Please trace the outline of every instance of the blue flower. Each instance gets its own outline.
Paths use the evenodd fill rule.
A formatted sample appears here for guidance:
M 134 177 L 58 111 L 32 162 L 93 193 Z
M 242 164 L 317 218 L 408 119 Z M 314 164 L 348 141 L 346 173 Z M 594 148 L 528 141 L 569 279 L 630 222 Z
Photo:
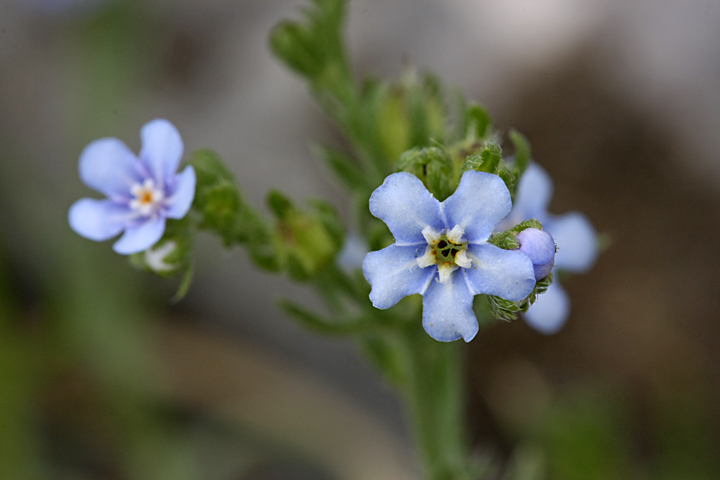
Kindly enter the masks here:
M 532 290 L 535 284 L 533 265 L 529 258 L 520 252 L 503 250 L 487 242 L 496 225 L 511 209 L 511 197 L 503 181 L 496 175 L 471 171 L 464 174 L 455 193 L 441 203 L 428 191 L 417 177 L 405 172 L 390 175 L 370 197 L 370 213 L 385 222 L 397 242 L 379 251 L 367 253 L 363 263 L 363 271 L 372 288 L 369 298 L 377 309 L 387 309 L 399 302 L 403 297 L 414 294 L 423 294 L 423 326 L 429 335 L 439 341 L 470 340 L 477 334 L 478 324 L 472 308 L 473 297 L 478 294 L 496 295 L 512 301 L 524 299 Z
M 572 212 L 562 215 L 553 215 L 547 212 L 553 189 L 552 180 L 544 169 L 535 163 L 531 163 L 521 178 L 517 190 L 515 203 L 511 212 L 497 228 L 502 231 L 530 218 L 536 218 L 543 224 L 543 228 L 552 235 L 558 247 L 555 259 L 555 269 L 579 273 L 589 270 L 597 259 L 598 249 L 595 230 L 587 218 L 579 212 Z M 526 322 L 541 333 L 550 334 L 556 333 L 564 326 L 570 311 L 570 301 L 568 295 L 555 278 L 548 290 L 538 298 L 525 315 Z
M 79 162 L 80 177 L 86 185 L 106 195 L 108 199 L 83 198 L 74 203 L 69 210 L 69 223 L 72 229 L 83 237 L 96 241 L 104 241 L 124 232 L 113 248 L 118 253 L 126 255 L 144 251 L 159 241 L 164 232 L 167 218 L 182 219 L 190 209 L 195 194 L 196 176 L 193 167 L 188 165 L 181 173 L 176 173 L 182 157 L 184 148 L 179 132 L 168 120 L 156 119 L 144 125 L 141 131 L 142 147 L 138 158 L 121 140 L 113 138 L 103 138 L 90 143 L 81 154 Z

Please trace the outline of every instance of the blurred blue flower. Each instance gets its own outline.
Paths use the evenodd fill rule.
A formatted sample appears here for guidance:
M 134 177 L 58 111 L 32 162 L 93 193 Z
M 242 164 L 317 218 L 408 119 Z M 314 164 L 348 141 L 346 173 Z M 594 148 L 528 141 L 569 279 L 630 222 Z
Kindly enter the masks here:
M 345 273 L 351 274 L 357 269 L 361 268 L 363 260 L 369 249 L 368 245 L 364 238 L 357 233 L 353 232 L 346 235 L 343 246 L 337 256 L 337 263 Z
M 547 212 L 553 189 L 552 180 L 546 171 L 536 163 L 531 163 L 520 179 L 513 208 L 509 215 L 498 225 L 498 230 L 504 230 L 530 218 L 537 218 L 543 225 L 543 229 L 552 235 L 558 247 L 555 259 L 555 270 L 565 270 L 576 273 L 581 273 L 590 269 L 596 261 L 598 250 L 596 231 L 586 216 L 578 212 L 572 212 L 561 215 L 553 215 Z M 541 333 L 552 334 L 560 330 L 566 322 L 570 311 L 570 300 L 566 292 L 555 278 L 547 291 L 538 298 L 525 315 L 526 322 Z
M 196 176 L 193 167 L 188 165 L 181 173 L 176 173 L 182 157 L 184 148 L 179 132 L 168 120 L 156 119 L 144 125 L 141 131 L 142 147 L 138 158 L 120 139 L 104 138 L 92 142 L 81 153 L 79 164 L 80 177 L 86 185 L 107 196 L 104 200 L 84 198 L 74 203 L 69 210 L 69 223 L 72 229 L 83 237 L 97 241 L 103 241 L 125 232 L 113 247 L 116 252 L 125 255 L 143 251 L 154 245 L 163 235 L 167 218 L 182 219 L 190 209 L 195 194 Z
M 470 340 L 477 334 L 478 324 L 472 308 L 473 297 L 478 294 L 496 295 L 512 301 L 524 299 L 532 290 L 536 282 L 531 259 L 520 252 L 503 250 L 487 242 L 498 222 L 511 211 L 510 195 L 503 181 L 496 175 L 471 171 L 464 174 L 455 193 L 441 203 L 429 192 L 418 178 L 406 172 L 391 174 L 370 198 L 370 212 L 387 224 L 397 242 L 381 250 L 368 253 L 363 263 L 363 271 L 372 288 L 370 298 L 375 308 L 389 309 L 407 295 L 423 294 L 423 326 L 429 335 L 439 341 Z

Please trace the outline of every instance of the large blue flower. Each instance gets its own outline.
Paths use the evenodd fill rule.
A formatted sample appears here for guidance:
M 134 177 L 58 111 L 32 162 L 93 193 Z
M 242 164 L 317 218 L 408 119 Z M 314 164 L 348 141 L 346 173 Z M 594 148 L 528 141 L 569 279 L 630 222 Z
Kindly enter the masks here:
M 108 199 L 83 198 L 74 203 L 69 210 L 69 223 L 72 229 L 82 236 L 95 241 L 103 241 L 125 232 L 113 247 L 116 252 L 122 254 L 131 254 L 143 251 L 154 245 L 163 235 L 167 218 L 182 219 L 190 208 L 195 195 L 196 177 L 193 167 L 188 165 L 181 173 L 176 173 L 182 157 L 184 148 L 179 132 L 168 120 L 157 119 L 145 124 L 141 131 L 142 147 L 138 158 L 120 139 L 104 138 L 92 142 L 82 152 L 79 162 L 80 177 L 86 185 L 106 195 Z
M 499 230 L 507 229 L 529 218 L 536 218 L 543 224 L 543 228 L 552 235 L 558 248 L 555 258 L 555 269 L 565 270 L 577 273 L 585 272 L 593 266 L 598 254 L 597 237 L 596 232 L 589 220 L 580 212 L 572 212 L 561 215 L 553 215 L 547 212 L 553 189 L 552 180 L 546 171 L 536 163 L 531 163 L 520 179 L 513 208 L 509 215 L 498 226 Z M 555 278 L 553 283 L 545 293 L 541 294 L 525 315 L 526 322 L 538 331 L 547 334 L 553 334 L 564 326 L 570 311 L 570 299 L 562 287 Z
M 370 212 L 386 223 L 397 242 L 379 251 L 367 253 L 363 263 L 363 271 L 372 288 L 369 298 L 376 308 L 387 309 L 399 302 L 403 297 L 414 294 L 423 294 L 423 326 L 429 335 L 439 341 L 470 340 L 476 335 L 478 328 L 477 320 L 472 309 L 473 297 L 478 294 L 490 294 L 514 301 L 523 299 L 532 291 L 535 281 L 533 266 L 529 258 L 520 252 L 503 250 L 487 242 L 498 222 L 508 214 L 512 207 L 510 195 L 503 181 L 496 175 L 471 171 L 464 174 L 455 193 L 441 203 L 429 192 L 418 178 L 408 173 L 391 174 L 370 198 Z

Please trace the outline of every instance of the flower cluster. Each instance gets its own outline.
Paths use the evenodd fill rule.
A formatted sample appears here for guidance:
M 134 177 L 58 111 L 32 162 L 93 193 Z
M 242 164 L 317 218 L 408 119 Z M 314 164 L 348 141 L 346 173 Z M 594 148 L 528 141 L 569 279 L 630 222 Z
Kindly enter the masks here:
M 473 297 L 478 294 L 494 295 L 513 301 L 523 300 L 533 290 L 535 279 L 533 264 L 529 257 L 519 251 L 507 251 L 488 243 L 489 238 L 498 223 L 510 212 L 512 205 L 510 195 L 503 181 L 496 175 L 481 172 L 469 171 L 464 174 L 455 193 L 442 202 L 438 201 L 415 175 L 404 172 L 392 174 L 375 190 L 370 199 L 370 210 L 373 215 L 385 222 L 396 240 L 394 244 L 379 251 L 368 253 L 363 262 L 363 271 L 372 288 L 370 298 L 376 308 L 387 309 L 399 302 L 403 297 L 414 294 L 423 294 L 423 326 L 429 335 L 439 341 L 471 340 L 478 332 L 478 323 L 472 308 Z
M 586 217 L 578 212 L 572 212 L 562 215 L 553 215 L 547 212 L 553 189 L 552 180 L 545 170 L 536 163 L 531 163 L 519 181 L 514 205 L 511 212 L 498 226 L 498 230 L 510 228 L 519 222 L 529 218 L 536 218 L 542 223 L 544 230 L 550 233 L 558 246 L 555 262 L 556 269 L 579 273 L 587 271 L 595 262 L 598 252 L 595 229 Z M 570 311 L 570 299 L 556 278 L 546 292 L 538 298 L 525 314 L 525 321 L 538 331 L 547 334 L 555 333 L 564 326 Z
M 92 142 L 82 152 L 79 162 L 79 174 L 84 183 L 95 190 L 106 195 L 108 199 L 83 198 L 74 203 L 69 210 L 69 223 L 72 229 L 85 238 L 97 241 L 104 241 L 124 232 L 113 248 L 118 253 L 126 255 L 141 252 L 151 247 L 159 241 L 165 231 L 166 219 L 181 219 L 187 214 L 195 197 L 196 175 L 192 166 L 188 166 L 181 173 L 176 173 L 183 155 L 184 147 L 179 132 L 168 120 L 156 119 L 146 124 L 141 131 L 142 148 L 137 158 L 121 140 L 113 138 L 104 138 Z

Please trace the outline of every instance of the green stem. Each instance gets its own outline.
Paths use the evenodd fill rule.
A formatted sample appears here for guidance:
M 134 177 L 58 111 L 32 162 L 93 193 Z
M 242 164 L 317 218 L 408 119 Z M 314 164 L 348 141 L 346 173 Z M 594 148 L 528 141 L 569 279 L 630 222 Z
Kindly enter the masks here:
M 426 478 L 430 480 L 453 480 L 470 478 L 468 449 L 464 425 L 464 394 L 463 371 L 461 346 L 457 342 L 447 343 L 438 342 L 428 336 L 426 332 L 416 326 L 405 331 L 404 337 L 408 363 L 408 372 L 406 390 L 419 450 L 424 460 Z

